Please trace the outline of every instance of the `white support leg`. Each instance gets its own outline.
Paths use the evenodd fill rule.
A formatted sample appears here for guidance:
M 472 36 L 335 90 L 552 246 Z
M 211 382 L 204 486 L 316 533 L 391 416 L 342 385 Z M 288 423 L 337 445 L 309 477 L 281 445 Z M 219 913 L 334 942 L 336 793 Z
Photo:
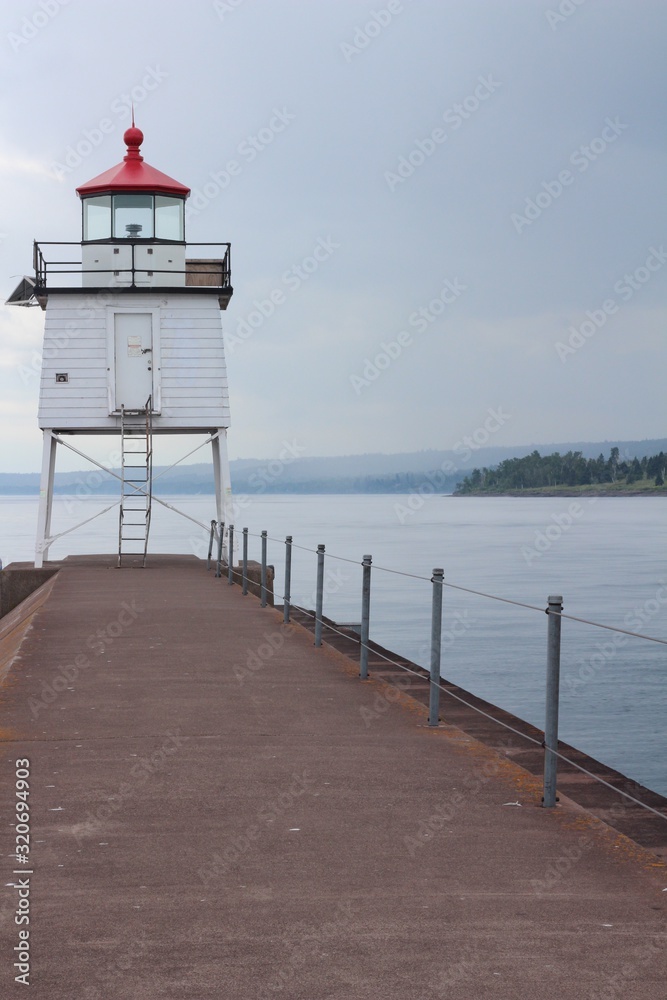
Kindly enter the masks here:
M 223 521 L 222 512 L 222 492 L 221 481 L 220 458 L 220 439 L 219 434 L 211 440 L 214 479 L 216 502 L 216 518 L 217 522 Z
M 50 544 L 51 522 L 57 442 L 50 430 L 44 430 L 43 441 L 43 457 L 40 487 L 40 499 L 38 517 L 35 557 L 35 568 L 41 568 L 44 561 L 47 557 Z
M 233 509 L 229 463 L 227 445 L 227 428 L 220 428 L 217 436 L 212 442 L 216 500 L 216 515 L 218 522 L 223 521 L 225 525 L 225 538 L 223 546 L 223 551 L 226 559 L 234 559 L 234 553 L 228 553 L 228 532 L 229 526 L 233 521 Z

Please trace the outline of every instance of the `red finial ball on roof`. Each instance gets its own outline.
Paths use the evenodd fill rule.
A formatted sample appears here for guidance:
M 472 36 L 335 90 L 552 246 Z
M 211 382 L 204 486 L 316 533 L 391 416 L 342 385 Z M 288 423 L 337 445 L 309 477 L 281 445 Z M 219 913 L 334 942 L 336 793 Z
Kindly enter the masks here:
M 135 126 L 132 119 L 132 125 L 124 132 L 124 140 L 127 146 L 127 152 L 122 162 L 77 188 L 77 192 L 81 198 L 111 192 L 130 191 L 134 192 L 143 191 L 187 198 L 191 192 L 189 188 L 146 163 L 140 152 L 140 147 L 145 138 L 143 132 Z
M 128 148 L 128 151 L 125 158 L 142 159 L 139 152 L 139 148 L 144 140 L 143 132 L 138 128 L 133 125 L 124 132 L 124 140 Z

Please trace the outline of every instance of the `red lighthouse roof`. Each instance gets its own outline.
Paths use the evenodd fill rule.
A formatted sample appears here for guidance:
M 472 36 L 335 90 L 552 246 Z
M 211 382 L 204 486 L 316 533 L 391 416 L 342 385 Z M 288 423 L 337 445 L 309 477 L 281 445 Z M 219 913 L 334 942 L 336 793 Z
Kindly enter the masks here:
M 124 132 L 124 140 L 127 146 L 127 152 L 122 162 L 77 188 L 77 193 L 80 197 L 115 192 L 144 191 L 186 197 L 190 194 L 190 189 L 167 175 L 146 163 L 141 155 L 139 150 L 144 138 L 143 133 L 133 125 Z

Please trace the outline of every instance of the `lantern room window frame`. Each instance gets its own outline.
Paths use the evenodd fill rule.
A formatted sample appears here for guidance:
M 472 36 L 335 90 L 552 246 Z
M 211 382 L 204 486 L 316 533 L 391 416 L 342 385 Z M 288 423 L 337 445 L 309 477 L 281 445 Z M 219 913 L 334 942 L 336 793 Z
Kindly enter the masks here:
M 185 243 L 185 197 L 138 190 L 89 195 L 82 199 L 82 243 L 113 243 L 122 242 Z M 151 234 L 144 234 L 144 230 L 134 234 L 124 231 L 116 232 L 117 211 L 128 212 L 128 206 L 121 203 L 129 198 L 150 199 Z M 176 223 L 179 236 L 166 236 L 158 234 L 169 230 L 169 218 L 175 207 L 179 209 Z M 88 211 L 95 208 L 100 210 L 97 223 L 92 225 Z M 108 234 L 103 236 L 88 236 L 92 229 L 93 233 L 101 230 Z M 137 205 L 137 209 L 145 213 L 147 206 Z M 99 220 L 104 212 L 106 219 Z

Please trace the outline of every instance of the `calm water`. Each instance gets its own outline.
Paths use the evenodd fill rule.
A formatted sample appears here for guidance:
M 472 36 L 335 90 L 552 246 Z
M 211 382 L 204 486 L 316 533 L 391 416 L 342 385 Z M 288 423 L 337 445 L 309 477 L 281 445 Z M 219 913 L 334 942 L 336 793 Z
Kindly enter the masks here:
M 365 552 L 374 556 L 371 637 L 427 667 L 429 661 L 430 583 L 379 571 L 381 566 L 429 577 L 434 566 L 443 566 L 447 581 L 544 607 L 548 594 L 563 594 L 566 612 L 662 638 L 667 637 L 667 505 L 661 497 L 593 500 L 429 497 L 418 510 L 409 510 L 407 496 L 263 496 L 245 500 L 236 515 L 236 524 L 258 534 L 264 528 L 277 540 L 293 534 L 295 544 L 310 548 L 326 544 L 325 614 L 340 621 L 359 621 L 361 567 L 329 558 L 333 554 L 359 561 Z M 667 647 L 634 638 L 614 647 L 612 633 L 564 620 L 560 737 L 657 791 L 667 795 Z M 442 675 L 542 728 L 544 722 L 546 616 L 446 588 Z M 0 556 L 4 562 L 32 559 L 37 507 L 35 498 L 1 498 Z M 193 523 L 155 505 L 150 550 L 206 555 L 207 535 Z M 115 509 L 54 544 L 49 557 L 114 550 L 118 516 Z M 316 560 L 313 554 L 294 549 L 292 598 L 313 608 Z M 110 504 L 111 500 L 56 501 L 53 530 L 60 531 Z M 196 519 L 206 522 L 215 514 L 211 497 L 175 497 L 168 499 Z M 282 594 L 284 545 L 269 542 L 269 561 L 276 566 L 276 594 Z M 251 558 L 259 558 L 259 538 L 251 538 Z

